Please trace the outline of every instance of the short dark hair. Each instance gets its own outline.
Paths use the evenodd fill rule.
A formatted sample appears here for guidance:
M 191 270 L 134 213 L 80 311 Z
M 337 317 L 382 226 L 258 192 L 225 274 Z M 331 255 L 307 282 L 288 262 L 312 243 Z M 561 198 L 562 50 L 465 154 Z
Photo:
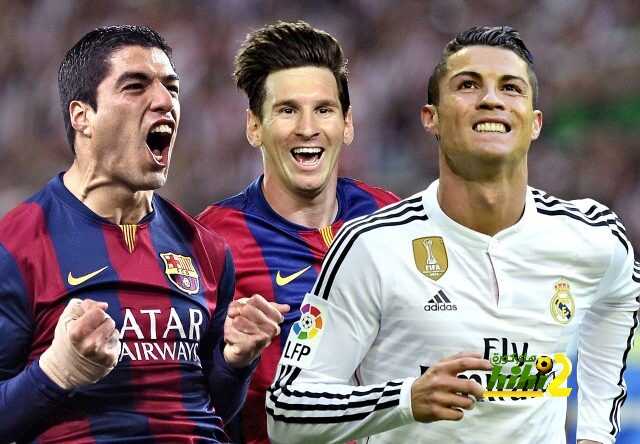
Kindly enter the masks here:
M 263 27 L 248 34 L 235 57 L 234 76 L 237 87 L 245 92 L 249 100 L 249 109 L 262 120 L 262 107 L 266 96 L 265 81 L 269 74 L 284 69 L 307 66 L 326 67 L 332 72 L 337 82 L 338 94 L 343 113 L 346 113 L 350 105 L 348 86 L 347 61 L 340 45 L 335 38 L 326 32 L 314 28 L 304 21 L 288 22 L 280 21 L 274 24 Z
M 518 31 L 509 26 L 504 26 L 490 27 L 486 26 L 478 27 L 476 26 L 460 33 L 445 46 L 439 62 L 428 80 L 427 104 L 439 105 L 439 83 L 441 78 L 446 74 L 448 58 L 455 53 L 466 47 L 479 45 L 503 48 L 513 52 L 526 62 L 527 66 L 527 71 L 532 89 L 532 99 L 534 109 L 537 105 L 538 95 L 538 83 L 536 75 L 533 69 L 533 56 L 522 39 Z
M 135 25 L 119 25 L 113 26 L 101 27 L 91 31 L 82 37 L 66 54 L 59 68 L 58 75 L 58 86 L 67 138 L 73 152 L 75 152 L 74 140 L 75 136 L 75 131 L 71 124 L 69 113 L 69 105 L 71 101 L 78 100 L 88 104 L 97 111 L 97 88 L 108 74 L 111 67 L 109 60 L 113 52 L 125 46 L 140 46 L 148 48 L 158 48 L 164 51 L 173 67 L 172 50 L 160 34 L 148 27 Z

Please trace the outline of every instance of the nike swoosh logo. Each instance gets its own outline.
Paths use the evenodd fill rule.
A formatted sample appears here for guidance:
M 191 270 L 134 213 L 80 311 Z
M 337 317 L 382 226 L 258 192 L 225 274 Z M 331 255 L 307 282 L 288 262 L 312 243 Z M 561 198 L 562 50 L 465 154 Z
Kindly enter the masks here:
M 67 279 L 68 283 L 72 286 L 76 286 L 79 285 L 96 276 L 108 268 L 110 267 L 106 266 L 105 267 L 85 275 L 76 278 L 76 277 L 72 276 L 71 272 L 69 272 Z
M 281 276 L 280 271 L 277 272 L 276 279 L 276 284 L 279 286 L 284 286 L 290 283 L 306 272 L 312 266 L 309 266 L 305 268 L 285 277 Z

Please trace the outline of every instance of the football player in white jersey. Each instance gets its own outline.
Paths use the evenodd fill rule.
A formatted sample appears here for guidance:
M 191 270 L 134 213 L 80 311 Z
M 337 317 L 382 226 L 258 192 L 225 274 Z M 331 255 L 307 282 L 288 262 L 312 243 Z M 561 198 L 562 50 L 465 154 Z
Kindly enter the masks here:
M 620 427 L 620 411 L 627 394 L 623 374 L 638 319 L 640 276 L 623 226 L 613 211 L 590 199 L 564 201 L 527 185 L 527 155 L 542 126 L 542 113 L 536 109 L 537 87 L 531 55 L 517 31 L 509 27 L 474 27 L 457 35 L 447 46 L 429 81 L 427 105 L 422 110 L 423 126 L 438 139 L 440 178 L 421 193 L 345 225 L 330 248 L 315 286 L 302 303 L 300 321 L 292 327 L 267 403 L 270 437 L 274 443 L 340 442 L 361 438 L 368 443 L 442 442 L 451 443 L 565 443 L 566 398 L 573 388 L 565 382 L 574 370 L 579 384 L 577 438 L 580 444 L 613 443 Z M 566 353 L 572 338 L 578 337 L 578 369 L 572 369 Z M 478 354 L 447 358 L 458 351 Z

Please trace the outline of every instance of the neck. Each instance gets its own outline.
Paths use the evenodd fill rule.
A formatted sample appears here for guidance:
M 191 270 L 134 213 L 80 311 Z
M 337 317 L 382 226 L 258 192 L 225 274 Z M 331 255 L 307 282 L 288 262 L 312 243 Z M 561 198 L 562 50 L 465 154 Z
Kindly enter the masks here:
M 262 184 L 262 188 L 266 201 L 275 212 L 285 219 L 291 222 L 305 227 L 318 229 L 332 224 L 338 212 L 338 203 L 336 195 L 337 183 L 337 177 L 332 178 L 321 192 L 307 195 L 292 192 L 287 188 L 275 183 L 266 174 Z
M 469 180 L 453 173 L 446 163 L 440 160 L 440 177 L 438 191 L 438 202 L 444 213 L 456 222 L 473 230 L 491 236 L 517 223 L 523 213 L 525 205 L 527 180 L 527 173 L 526 160 L 513 170 L 478 180 Z
M 64 174 L 63 179 L 64 184 L 74 196 L 95 213 L 115 224 L 136 224 L 145 216 L 152 211 L 152 201 L 153 191 L 133 191 L 122 184 L 115 183 L 114 180 L 97 173 L 96 164 L 88 164 L 82 165 L 76 158 L 70 169 Z

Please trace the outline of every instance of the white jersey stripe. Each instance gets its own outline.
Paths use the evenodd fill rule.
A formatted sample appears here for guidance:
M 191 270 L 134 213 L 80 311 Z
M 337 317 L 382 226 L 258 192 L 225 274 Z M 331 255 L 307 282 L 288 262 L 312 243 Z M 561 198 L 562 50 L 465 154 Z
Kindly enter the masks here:
M 637 311 L 633 314 L 634 322 L 627 339 L 627 347 L 624 352 L 622 361 L 623 365 L 620 371 L 620 377 L 619 375 L 618 385 L 621 389 L 620 395 L 614 399 L 614 401 L 610 416 L 610 421 L 612 424 L 612 428 L 610 434 L 615 437 L 619 431 L 620 425 L 620 419 L 621 409 L 627 397 L 627 388 L 623 378 L 624 373 L 626 369 L 626 363 L 628 355 L 632 347 L 634 334 L 639 322 L 638 315 Z M 640 296 L 636 299 L 640 304 Z
M 356 231 L 354 231 L 353 236 L 350 237 L 343 250 L 337 258 L 333 267 L 329 275 L 324 287 L 320 287 L 320 292 L 319 296 L 326 300 L 328 299 L 331 288 L 341 264 L 350 248 L 352 247 L 356 240 L 360 235 L 378 228 L 403 225 L 406 225 L 417 220 L 424 221 L 428 220 L 428 216 L 422 212 L 422 214 L 407 214 L 405 218 L 398 220 L 391 220 L 361 227 Z
M 324 259 L 324 263 L 328 264 L 332 261 L 338 250 L 342 247 L 343 239 L 348 236 L 352 228 L 355 228 L 363 223 L 369 223 L 373 217 L 379 218 L 382 217 L 391 217 L 400 215 L 407 211 L 406 208 L 412 208 L 411 205 L 419 205 L 414 208 L 422 208 L 421 200 L 418 196 L 417 198 L 406 200 L 377 211 L 368 216 L 357 218 L 346 223 L 339 231 L 332 245 Z M 324 280 L 327 267 L 324 265 L 314 289 L 318 287 L 318 283 Z M 312 293 L 317 294 L 314 290 Z
M 343 226 L 334 242 L 326 255 L 321 272 L 313 288 L 312 293 L 327 299 L 324 295 L 328 295 L 328 290 L 335 277 L 335 273 L 343 259 L 342 259 L 357 237 L 361 234 L 379 226 L 401 225 L 416 219 L 415 214 L 419 215 L 418 219 L 425 220 L 429 219 L 424 212 L 420 197 L 408 200 L 387 208 L 378 211 L 367 217 L 354 220 Z M 394 218 L 405 217 L 395 221 Z
M 397 406 L 399 402 L 400 388 L 402 381 L 391 381 L 374 387 L 369 386 L 364 392 L 355 387 L 348 393 L 301 391 L 288 389 L 300 373 L 300 368 L 289 366 L 282 366 L 282 374 L 276 381 L 269 391 L 270 395 L 267 401 L 267 412 L 276 419 L 286 422 L 301 423 L 335 423 L 351 421 L 364 418 L 373 412 Z M 281 383 L 286 379 L 286 384 Z M 362 399 L 354 399 L 355 396 Z
M 552 216 L 566 216 L 584 223 L 591 226 L 608 226 L 611 232 L 621 243 L 624 247 L 626 251 L 629 251 L 629 242 L 626 236 L 626 231 L 615 214 L 609 210 L 604 210 L 597 214 L 588 216 L 577 208 L 567 204 L 562 204 L 559 200 L 554 200 L 552 205 L 537 197 L 534 197 L 537 207 L 537 211 L 541 214 Z

